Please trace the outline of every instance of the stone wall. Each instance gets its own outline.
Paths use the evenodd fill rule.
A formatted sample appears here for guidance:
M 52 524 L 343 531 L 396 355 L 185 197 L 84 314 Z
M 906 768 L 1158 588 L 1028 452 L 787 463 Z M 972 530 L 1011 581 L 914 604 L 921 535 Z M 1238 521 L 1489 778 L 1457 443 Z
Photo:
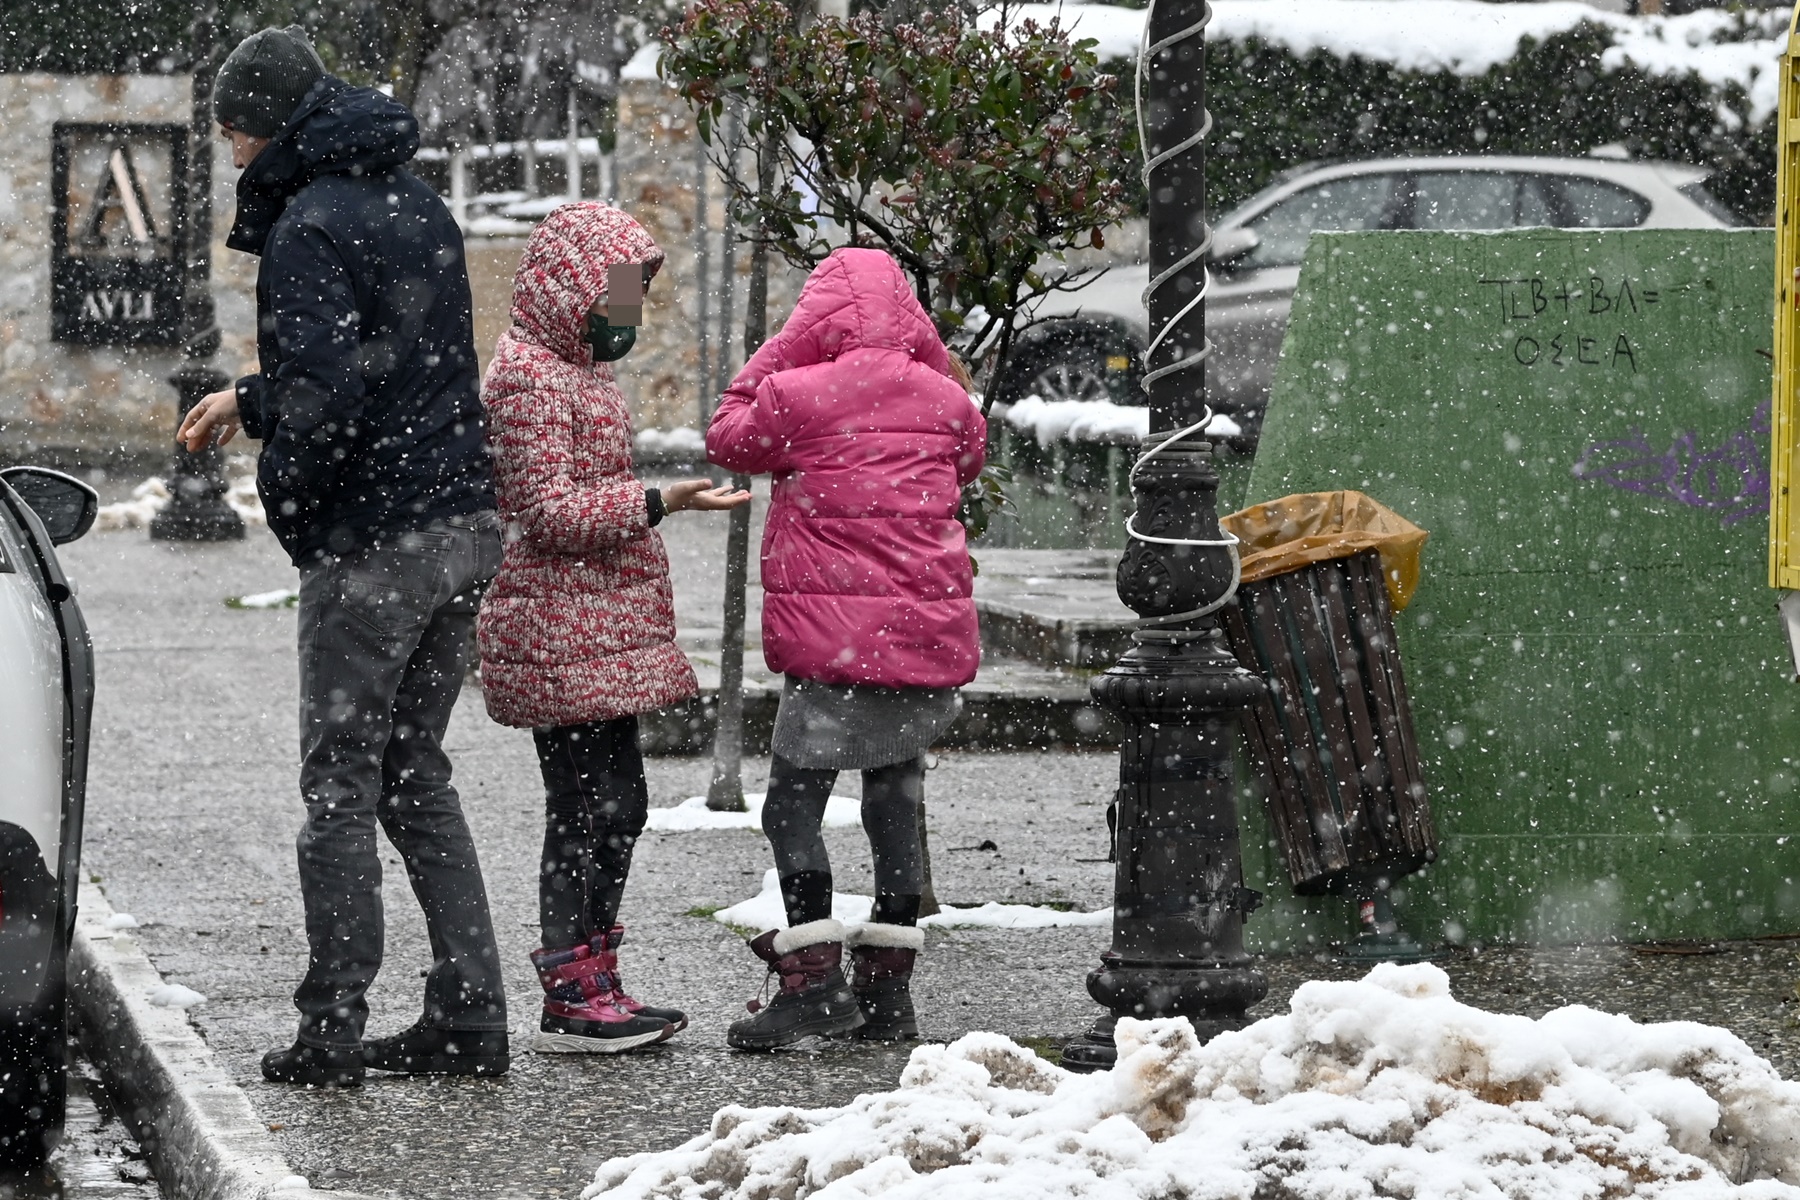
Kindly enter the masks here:
M 187 122 L 190 86 L 186 76 L 85 77 L 0 74 L 0 460 L 32 458 L 72 465 L 152 468 L 171 445 L 176 395 L 166 379 L 180 361 L 175 347 L 77 347 L 50 340 L 51 129 L 55 120 Z M 692 116 L 674 90 L 642 72 L 622 84 L 614 172 L 620 205 L 644 223 L 669 256 L 649 295 L 638 345 L 618 369 L 638 429 L 700 429 L 717 396 L 702 396 L 698 257 L 701 228 L 696 200 L 699 165 Z M 224 342 L 215 364 L 231 375 L 254 369 L 254 256 L 225 249 L 222 241 L 232 219 L 236 176 L 225 143 L 214 143 L 214 290 Z M 724 353 L 726 378 L 740 365 L 750 255 L 741 245 L 735 255 L 731 311 L 723 320 L 720 275 L 726 219 L 723 184 L 708 166 L 706 233 L 711 261 L 707 332 L 711 360 Z M 469 237 L 467 247 L 475 310 L 477 347 L 484 370 L 509 319 L 511 283 L 524 238 Z M 778 330 L 805 277 L 777 260 L 771 265 L 770 326 Z
M 41 74 L 0 74 L 0 460 L 34 458 L 70 465 L 102 466 L 151 462 L 168 452 L 173 434 L 176 394 L 166 380 L 180 360 L 174 347 L 125 346 L 83 347 L 50 340 L 52 196 L 51 177 L 52 127 L 57 120 L 187 123 L 190 113 L 190 82 L 186 76 L 65 76 Z M 221 142 L 214 152 L 215 290 L 220 324 L 227 336 L 216 364 L 229 373 L 253 365 L 254 259 L 223 248 L 236 174 Z

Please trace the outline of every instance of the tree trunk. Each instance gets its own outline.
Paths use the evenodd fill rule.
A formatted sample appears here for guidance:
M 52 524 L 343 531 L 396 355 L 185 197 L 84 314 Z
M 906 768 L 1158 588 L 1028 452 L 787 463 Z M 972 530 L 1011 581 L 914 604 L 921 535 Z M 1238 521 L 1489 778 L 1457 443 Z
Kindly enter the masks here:
M 413 104 L 424 63 L 437 41 L 426 0 L 398 0 L 385 6 L 384 16 L 389 29 L 392 47 L 388 70 L 395 98 L 409 107 Z
M 710 168 L 705 145 L 696 133 L 694 141 L 695 195 L 695 267 L 697 294 L 697 318 L 696 323 L 699 384 L 698 413 L 702 430 L 711 414 L 708 393 L 712 385 L 713 371 L 711 348 L 711 233 L 709 221 L 708 178 Z M 726 242 L 731 241 L 727 230 Z M 721 343 L 721 357 L 725 347 Z
M 725 589 L 713 772 L 706 806 L 713 811 L 745 811 L 742 783 L 743 729 L 743 668 L 751 506 L 746 504 L 730 510 L 729 517 Z M 765 227 L 760 226 L 752 250 L 747 294 L 744 343 L 747 360 L 766 340 L 769 257 Z M 776 147 L 765 141 L 758 153 L 758 192 L 765 199 L 773 189 Z M 734 486 L 749 487 L 749 476 L 733 474 Z

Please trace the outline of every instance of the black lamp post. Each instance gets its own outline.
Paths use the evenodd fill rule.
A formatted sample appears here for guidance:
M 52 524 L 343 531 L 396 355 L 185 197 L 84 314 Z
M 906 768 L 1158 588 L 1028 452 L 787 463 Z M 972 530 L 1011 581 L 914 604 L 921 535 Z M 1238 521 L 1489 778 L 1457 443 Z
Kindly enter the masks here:
M 231 379 L 209 363 L 221 341 L 211 290 L 212 87 L 215 71 L 216 5 L 199 5 L 191 30 L 193 70 L 188 190 L 188 212 L 183 299 L 184 363 L 168 379 L 179 393 L 179 422 L 204 396 L 227 386 Z M 244 522 L 225 500 L 227 485 L 223 475 L 223 450 L 213 445 L 193 454 L 178 446 L 173 454 L 170 469 L 170 500 L 151 522 L 150 534 L 153 539 L 184 541 L 220 541 L 244 538 Z
M 1245 1011 L 1267 993 L 1267 981 L 1243 949 L 1242 922 L 1261 897 L 1243 886 L 1231 757 L 1237 714 L 1262 693 L 1262 681 L 1238 666 L 1212 613 L 1232 597 L 1237 577 L 1236 551 L 1220 529 L 1215 506 L 1218 477 L 1199 426 L 1204 422 L 1204 256 L 1196 250 L 1205 243 L 1203 28 L 1206 0 L 1156 0 L 1149 17 L 1149 51 L 1142 66 L 1144 128 L 1147 140 L 1152 288 L 1148 305 L 1153 338 L 1145 366 L 1152 428 L 1132 478 L 1136 510 L 1128 526 L 1131 536 L 1117 572 L 1118 595 L 1141 618 L 1132 649 L 1091 686 L 1097 702 L 1120 715 L 1125 725 L 1118 792 L 1109 811 L 1116 867 L 1112 945 L 1088 980 L 1088 992 L 1108 1011 L 1061 1056 L 1066 1067 L 1091 1070 L 1109 1067 L 1117 1056 L 1112 1034 L 1118 1017 L 1187 1016 L 1203 1040 L 1243 1024 Z

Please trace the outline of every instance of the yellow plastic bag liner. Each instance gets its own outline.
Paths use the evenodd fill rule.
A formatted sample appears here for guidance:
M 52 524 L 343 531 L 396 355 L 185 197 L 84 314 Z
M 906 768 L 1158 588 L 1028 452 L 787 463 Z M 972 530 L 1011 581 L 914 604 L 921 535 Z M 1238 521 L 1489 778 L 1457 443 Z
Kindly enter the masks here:
M 1378 550 L 1389 597 L 1395 611 L 1403 610 L 1411 600 L 1419 582 L 1421 550 L 1430 534 L 1361 492 L 1348 490 L 1292 495 L 1250 507 L 1222 518 L 1221 525 L 1238 538 L 1243 583 L 1248 583 L 1297 570 L 1309 564 L 1347 557 L 1368 549 Z

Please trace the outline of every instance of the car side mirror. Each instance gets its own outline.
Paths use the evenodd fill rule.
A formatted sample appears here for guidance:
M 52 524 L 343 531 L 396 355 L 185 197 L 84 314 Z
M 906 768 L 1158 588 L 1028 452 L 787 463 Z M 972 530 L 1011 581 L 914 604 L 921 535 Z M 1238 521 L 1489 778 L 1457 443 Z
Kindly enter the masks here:
M 0 476 L 32 509 L 42 522 L 54 545 L 60 545 L 79 539 L 92 527 L 98 511 L 98 496 L 90 486 L 62 472 L 36 466 L 19 466 L 0 471 Z
M 1207 253 L 1207 261 L 1210 266 L 1223 271 L 1230 271 L 1261 245 L 1259 234 L 1247 227 L 1238 226 L 1213 230 L 1213 242 Z

